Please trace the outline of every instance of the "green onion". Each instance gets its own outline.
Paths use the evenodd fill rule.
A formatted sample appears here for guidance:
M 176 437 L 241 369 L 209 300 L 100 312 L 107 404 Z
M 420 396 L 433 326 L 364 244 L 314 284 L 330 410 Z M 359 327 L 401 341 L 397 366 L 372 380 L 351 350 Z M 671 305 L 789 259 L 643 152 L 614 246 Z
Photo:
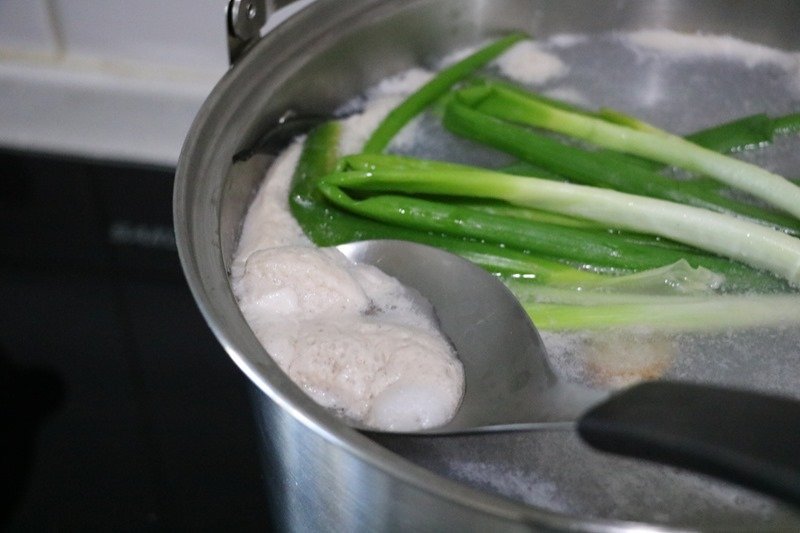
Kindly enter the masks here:
M 411 120 L 429 105 L 437 100 L 446 93 L 453 85 L 467 76 L 476 69 L 484 65 L 521 40 L 527 37 L 523 34 L 515 33 L 493 42 L 462 60 L 440 71 L 435 77 L 405 99 L 399 106 L 392 110 L 373 132 L 363 147 L 364 152 L 374 153 L 381 152 L 387 147 L 393 137 Z
M 795 113 L 772 119 L 772 127 L 775 132 L 781 134 L 791 134 L 800 132 L 800 113 Z
M 540 303 L 526 303 L 524 307 L 536 325 L 543 330 L 555 331 L 608 329 L 613 328 L 643 328 L 661 331 L 706 331 L 732 328 L 771 327 L 795 324 L 800 313 L 800 298 L 796 295 L 724 295 L 704 298 L 654 297 L 647 301 L 593 305 L 583 305 Z
M 337 172 L 324 177 L 319 184 L 328 197 L 351 209 L 369 210 L 382 216 L 407 215 L 394 197 L 378 197 L 387 205 L 377 205 L 377 197 L 355 202 L 341 192 L 339 188 L 375 192 L 399 191 L 408 194 L 428 194 L 488 198 L 505 201 L 513 205 L 535 208 L 587 219 L 620 229 L 659 236 L 720 255 L 772 273 L 795 286 L 800 285 L 800 240 L 775 230 L 741 219 L 689 206 L 605 189 L 511 175 L 449 163 L 425 161 L 428 171 L 378 168 L 392 159 L 401 160 L 398 164 L 409 166 L 408 162 L 397 156 L 376 156 L 372 165 L 368 155 L 345 159 L 358 162 L 355 167 L 367 166 L 374 170 Z M 488 227 L 488 222 L 474 212 L 468 216 L 456 212 L 449 214 L 434 214 L 430 219 L 451 220 L 454 230 L 473 226 Z M 507 225 L 508 239 L 522 238 L 506 219 L 497 226 Z M 608 259 L 615 262 L 620 251 L 616 249 Z M 608 245 L 598 240 L 597 248 L 602 251 Z M 554 237 L 550 234 L 549 241 L 559 241 L 567 237 Z M 407 217 L 408 224 L 416 224 L 412 217 Z M 536 236 L 547 241 L 548 235 Z M 445 213 L 443 208 L 436 206 L 440 213 Z M 415 216 L 424 216 L 421 209 Z M 569 248 L 569 242 L 559 244 Z
M 563 286 L 595 285 L 603 276 L 554 261 L 533 256 L 526 250 L 516 250 L 504 246 L 445 235 L 441 233 L 432 233 L 382 223 L 352 214 L 334 205 L 327 200 L 317 186 L 319 179 L 334 169 L 338 155 L 338 147 L 341 125 L 337 122 L 329 122 L 319 126 L 307 135 L 299 162 L 295 170 L 289 201 L 291 212 L 307 236 L 318 246 L 330 246 L 365 239 L 403 239 L 438 247 L 463 256 L 475 262 L 491 272 L 508 277 L 519 276 L 529 281 L 554 283 Z
M 336 205 L 362 216 L 396 226 L 412 228 L 421 231 L 434 232 L 508 245 L 551 257 L 559 257 L 575 263 L 586 263 L 595 266 L 640 270 L 663 265 L 689 255 L 699 255 L 654 246 L 650 250 L 639 242 L 630 243 L 607 232 L 563 227 L 507 217 L 489 215 L 450 204 L 403 196 L 387 195 L 374 196 L 359 200 L 353 199 L 332 183 L 352 187 L 356 172 L 350 172 L 345 180 L 340 180 L 337 174 L 326 177 L 320 184 L 321 191 Z
M 772 141 L 776 123 L 766 115 L 762 113 L 748 116 L 685 136 L 687 140 L 710 150 L 722 153 L 739 151 L 762 146 Z
M 737 152 L 762 147 L 772 142 L 776 134 L 788 134 L 800 131 L 800 112 L 772 118 L 762 113 L 739 118 L 704 129 L 685 136 L 684 138 L 705 148 L 722 153 Z M 585 115 L 589 117 L 600 118 L 610 122 L 644 131 L 663 131 L 632 116 L 614 109 L 603 107 L 595 112 L 564 101 L 548 97 L 528 90 L 508 82 L 483 76 L 472 78 L 470 86 L 501 87 L 505 90 L 514 91 L 527 98 L 531 98 L 551 106 L 568 111 Z M 631 157 L 632 161 L 637 161 L 651 169 L 658 169 L 659 165 L 649 160 Z
M 668 178 L 637 162 L 634 158 L 608 151 L 589 151 L 565 144 L 517 125 L 492 117 L 454 100 L 448 105 L 444 118 L 445 127 L 456 134 L 508 153 L 537 167 L 542 166 L 548 171 L 539 175 L 535 168 L 531 170 L 537 177 L 552 178 L 552 173 L 582 184 L 611 188 L 619 191 L 662 199 L 744 217 L 773 227 L 790 234 L 800 235 L 800 223 L 792 217 L 733 200 L 720 193 L 717 187 L 708 187 L 706 180 L 677 180 Z M 525 168 L 517 165 L 509 171 L 529 175 Z
M 511 206 L 503 202 L 475 200 L 466 200 L 456 198 L 452 199 L 448 199 L 448 203 L 475 210 L 490 215 L 513 217 L 536 222 L 540 222 L 562 226 L 591 229 L 600 229 L 605 230 L 606 228 L 596 223 L 576 218 L 533 209 Z
M 307 136 L 293 178 L 289 199 L 290 210 L 307 236 L 318 246 L 332 246 L 353 241 L 382 238 L 411 240 L 428 243 L 426 234 L 400 227 L 391 226 L 353 215 L 330 204 L 317 187 L 319 179 L 334 169 L 338 159 L 338 149 L 341 127 L 339 122 L 332 121 L 320 125 Z M 443 246 L 441 242 L 429 244 Z
M 525 98 L 517 92 L 506 90 L 501 87 L 470 87 L 459 92 L 459 97 L 472 107 L 501 119 L 544 128 L 578 138 L 607 148 L 673 165 L 714 178 L 733 187 L 743 190 L 800 219 L 800 187 L 780 176 L 754 165 L 711 151 L 679 137 L 662 131 L 637 129 L 557 108 L 532 98 Z
M 561 286 L 555 283 L 541 284 L 531 284 L 525 278 L 513 277 L 507 278 L 505 282 L 521 301 L 589 304 L 594 303 L 629 303 L 643 298 L 650 302 L 655 295 L 694 295 L 709 294 L 723 285 L 725 277 L 703 267 L 693 268 L 687 261 L 682 259 L 672 264 L 631 274 L 616 276 L 601 275 L 594 282 L 581 285 Z

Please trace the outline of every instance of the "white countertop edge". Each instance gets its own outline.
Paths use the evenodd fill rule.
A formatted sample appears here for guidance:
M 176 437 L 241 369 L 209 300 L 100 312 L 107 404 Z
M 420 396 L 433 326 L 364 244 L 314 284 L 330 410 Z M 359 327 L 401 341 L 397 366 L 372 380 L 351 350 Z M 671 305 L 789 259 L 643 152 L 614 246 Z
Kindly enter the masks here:
M 101 159 L 108 159 L 175 167 L 184 138 L 199 108 L 216 81 L 212 73 L 194 76 L 176 76 L 174 72 L 153 70 L 135 75 L 129 72 L 89 68 L 61 63 L 0 61 L 0 145 L 14 149 Z

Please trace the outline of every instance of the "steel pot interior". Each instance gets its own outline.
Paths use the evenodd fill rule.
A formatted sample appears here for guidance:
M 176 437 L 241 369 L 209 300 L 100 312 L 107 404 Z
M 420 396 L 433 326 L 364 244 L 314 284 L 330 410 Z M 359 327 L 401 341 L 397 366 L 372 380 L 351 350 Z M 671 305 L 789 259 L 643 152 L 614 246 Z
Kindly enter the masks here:
M 272 159 L 265 154 L 234 164 L 235 156 L 250 147 L 289 113 L 295 116 L 325 115 L 384 77 L 416 65 L 427 65 L 455 49 L 516 29 L 541 37 L 559 33 L 582 33 L 659 28 L 690 32 L 730 34 L 749 40 L 788 49 L 800 48 L 796 22 L 800 17 L 800 5 L 783 1 L 757 2 L 722 0 L 687 1 L 601 0 L 590 2 L 575 0 L 407 0 L 387 2 L 364 0 L 318 0 L 264 36 L 220 81 L 200 111 L 185 142 L 176 174 L 174 209 L 177 240 L 184 271 L 199 308 L 227 353 L 256 386 L 275 425 L 265 431 L 282 435 L 275 442 L 285 447 L 295 446 L 290 436 L 310 439 L 319 448 L 308 451 L 330 454 L 331 450 L 358 483 L 373 484 L 373 492 L 401 494 L 399 501 L 388 503 L 413 513 L 410 502 L 433 501 L 433 506 L 423 506 L 426 519 L 419 521 L 386 514 L 409 525 L 435 525 L 439 514 L 450 524 L 520 527 L 609 530 L 633 528 L 636 524 L 575 516 L 538 509 L 450 481 L 416 465 L 345 426 L 313 402 L 291 382 L 265 352 L 241 315 L 228 283 L 228 267 L 248 203 Z M 366 515 L 356 510 L 348 520 Z M 343 481 L 332 474 L 331 483 Z M 358 497 L 370 501 L 363 491 Z

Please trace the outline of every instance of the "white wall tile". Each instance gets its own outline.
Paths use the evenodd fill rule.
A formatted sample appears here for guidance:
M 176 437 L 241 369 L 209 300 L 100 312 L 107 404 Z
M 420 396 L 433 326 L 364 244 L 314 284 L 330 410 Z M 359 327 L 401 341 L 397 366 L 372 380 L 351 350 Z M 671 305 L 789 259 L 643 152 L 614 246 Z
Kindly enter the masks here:
M 107 60 L 122 60 L 221 72 L 227 67 L 227 50 L 225 12 L 227 2 L 223 0 L 52 0 L 67 54 Z
M 0 0 L 0 48 L 12 52 L 56 54 L 58 50 L 57 42 L 48 11 L 47 0 Z
M 177 162 L 181 144 L 198 109 L 215 83 L 228 67 L 225 16 L 226 0 L 0 0 L 0 145 L 25 150 L 171 165 Z M 24 55 L 5 55 L 5 43 L 13 43 L 29 52 L 38 47 L 57 51 L 63 45 L 64 54 L 53 53 L 52 61 L 30 60 Z M 274 17 L 267 26 L 273 26 L 296 9 L 313 0 L 301 0 Z M 52 21 L 48 16 L 48 1 L 50 6 Z

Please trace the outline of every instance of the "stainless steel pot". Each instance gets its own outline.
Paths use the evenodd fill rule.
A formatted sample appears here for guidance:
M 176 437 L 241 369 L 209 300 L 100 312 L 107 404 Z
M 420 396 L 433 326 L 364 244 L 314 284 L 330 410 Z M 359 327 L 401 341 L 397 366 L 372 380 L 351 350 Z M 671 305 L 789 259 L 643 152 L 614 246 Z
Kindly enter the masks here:
M 228 269 L 245 209 L 272 158 L 263 154 L 234 163 L 234 158 L 290 113 L 299 116 L 324 115 L 384 77 L 415 65 L 429 63 L 453 50 L 511 30 L 523 30 L 535 35 L 658 28 L 726 34 L 787 49 L 800 49 L 800 4 L 778 0 L 759 2 L 720 0 L 687 1 L 609 0 L 397 0 L 317 0 L 268 33 L 246 52 L 220 81 L 199 112 L 184 145 L 177 172 L 174 201 L 177 242 L 186 277 L 203 314 L 229 356 L 251 380 L 260 423 L 271 502 L 285 528 L 300 531 L 448 530 L 467 531 L 562 530 L 617 531 L 642 528 L 644 524 L 578 515 L 568 509 L 546 509 L 525 504 L 434 473 L 436 460 L 426 462 L 425 454 L 443 454 L 473 445 L 467 438 L 449 447 L 424 442 L 380 443 L 350 429 L 313 402 L 285 376 L 260 345 L 240 313 L 228 283 Z M 770 525 L 785 525 L 798 516 L 790 512 Z M 699 516 L 696 525 L 711 525 L 716 518 Z

